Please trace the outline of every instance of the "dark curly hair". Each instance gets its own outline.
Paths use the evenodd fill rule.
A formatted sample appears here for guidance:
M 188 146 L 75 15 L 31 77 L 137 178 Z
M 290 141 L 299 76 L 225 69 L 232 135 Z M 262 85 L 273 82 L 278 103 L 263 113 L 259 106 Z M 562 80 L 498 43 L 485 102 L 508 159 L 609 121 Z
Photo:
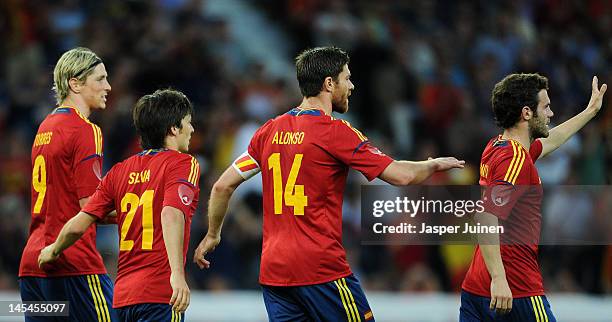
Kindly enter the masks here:
M 338 75 L 342 72 L 344 65 L 348 64 L 349 60 L 348 54 L 340 48 L 334 47 L 318 47 L 305 50 L 296 57 L 296 68 L 297 78 L 301 92 L 304 97 L 313 97 L 318 95 L 322 88 L 323 82 L 326 77 L 332 77 L 336 83 L 338 80 Z
M 494 86 L 492 94 L 491 102 L 496 124 L 503 129 L 507 129 L 512 127 L 516 124 L 520 117 L 523 106 L 529 106 L 533 111 L 535 116 L 537 116 L 538 93 L 544 89 L 548 90 L 548 78 L 535 73 L 529 74 L 521 73 L 519 74 L 510 74 Z

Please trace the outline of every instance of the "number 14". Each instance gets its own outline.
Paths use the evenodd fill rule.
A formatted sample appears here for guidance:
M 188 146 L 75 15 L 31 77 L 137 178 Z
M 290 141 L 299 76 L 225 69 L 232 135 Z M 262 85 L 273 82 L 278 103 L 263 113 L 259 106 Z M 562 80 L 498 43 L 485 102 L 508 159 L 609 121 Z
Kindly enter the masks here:
M 291 168 L 283 194 L 283 190 L 282 176 L 280 160 L 280 153 L 272 153 L 268 159 L 268 169 L 272 170 L 273 180 L 274 210 L 274 214 L 282 214 L 283 204 L 283 195 L 285 204 L 294 208 L 294 215 L 304 215 L 304 209 L 308 204 L 308 197 L 304 195 L 304 185 L 295 185 L 296 181 L 301 165 L 303 154 L 296 154 Z

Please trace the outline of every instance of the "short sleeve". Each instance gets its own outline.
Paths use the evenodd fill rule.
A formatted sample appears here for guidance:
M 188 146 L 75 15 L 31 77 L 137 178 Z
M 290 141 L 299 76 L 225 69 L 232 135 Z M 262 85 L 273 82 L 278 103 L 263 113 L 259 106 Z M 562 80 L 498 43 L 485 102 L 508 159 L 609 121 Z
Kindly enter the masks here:
M 89 123 L 81 127 L 75 132 L 73 140 L 74 151 L 73 154 L 73 171 L 74 185 L 79 199 L 91 196 L 96 190 L 102 178 L 102 136 L 100 128 L 94 124 Z
M 334 120 L 332 123 L 331 136 L 329 142 L 328 151 L 336 158 L 348 166 L 360 172 L 370 181 L 379 176 L 390 163 L 394 160 L 383 153 L 377 148 L 371 144 L 369 140 L 358 130 L 352 127 L 349 122 L 342 120 Z
M 163 207 L 170 206 L 182 211 L 185 216 L 193 214 L 195 212 L 199 198 L 199 190 L 200 168 L 198 161 L 194 157 L 187 154 L 180 155 L 180 156 L 175 164 L 169 166 L 166 174 Z
M 246 152 L 256 163 L 261 164 L 261 149 L 263 145 L 263 140 L 265 140 L 265 135 L 269 126 L 273 120 L 269 120 L 257 130 L 251 139 L 248 148 Z
M 526 186 L 515 185 L 521 174 L 526 175 L 526 171 L 524 171 L 526 154 L 524 149 L 517 143 L 510 141 L 510 147 L 500 151 L 497 157 L 495 157 L 490 165 L 489 176 L 487 177 L 483 195 L 484 207 L 486 212 L 493 214 L 502 219 L 506 219 L 510 214 L 514 206 L 521 196 L 526 190 Z
M 104 178 L 100 183 L 95 191 L 87 203 L 83 208 L 82 211 L 94 216 L 99 219 L 103 219 L 109 213 L 115 209 L 115 204 L 113 196 L 112 179 L 111 179 L 113 171 L 111 170 Z
M 543 149 L 542 142 L 538 139 L 537 139 L 533 141 L 530 147 L 529 153 L 534 163 L 539 158 L 541 154 Z

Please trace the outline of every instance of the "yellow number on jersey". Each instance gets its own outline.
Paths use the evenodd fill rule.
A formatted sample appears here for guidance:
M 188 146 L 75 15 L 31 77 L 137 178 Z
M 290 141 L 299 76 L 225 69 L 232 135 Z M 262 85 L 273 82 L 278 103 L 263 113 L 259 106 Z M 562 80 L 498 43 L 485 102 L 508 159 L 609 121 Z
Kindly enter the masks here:
M 46 181 L 46 164 L 45 159 L 43 155 L 38 155 L 35 160 L 33 168 L 32 178 L 32 182 L 33 188 L 38 194 L 33 210 L 33 214 L 39 214 L 41 210 L 46 193 L 47 186 Z
M 274 210 L 274 214 L 282 214 L 283 200 L 283 196 L 284 194 L 284 201 L 286 205 L 294 207 L 294 215 L 304 215 L 304 209 L 308 204 L 308 197 L 304 195 L 304 185 L 295 185 L 303 157 L 303 154 L 296 154 L 295 156 L 283 194 L 282 180 L 282 175 L 280 161 L 280 153 L 272 153 L 268 159 L 268 168 L 272 170 L 273 180 Z
M 133 240 L 126 240 L 126 237 L 138 208 L 142 205 L 142 226 L 143 230 L 142 235 L 142 250 L 151 250 L 153 241 L 153 202 L 154 190 L 146 190 L 140 198 L 135 194 L 129 192 L 121 199 L 121 210 L 123 213 L 127 212 L 125 219 L 121 228 L 120 251 L 129 251 L 133 248 L 134 242 Z

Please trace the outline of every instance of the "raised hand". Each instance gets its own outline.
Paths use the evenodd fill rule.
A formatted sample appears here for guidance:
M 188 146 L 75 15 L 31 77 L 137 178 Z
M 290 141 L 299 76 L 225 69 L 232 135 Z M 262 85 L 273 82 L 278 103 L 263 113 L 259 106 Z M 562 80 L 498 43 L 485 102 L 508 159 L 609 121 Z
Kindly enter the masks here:
M 607 89 L 607 84 L 603 84 L 599 89 L 598 83 L 598 79 L 595 75 L 592 80 L 592 92 L 591 97 L 586 109 L 595 113 L 596 114 L 600 109 L 602 105 L 604 95 Z

